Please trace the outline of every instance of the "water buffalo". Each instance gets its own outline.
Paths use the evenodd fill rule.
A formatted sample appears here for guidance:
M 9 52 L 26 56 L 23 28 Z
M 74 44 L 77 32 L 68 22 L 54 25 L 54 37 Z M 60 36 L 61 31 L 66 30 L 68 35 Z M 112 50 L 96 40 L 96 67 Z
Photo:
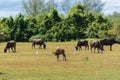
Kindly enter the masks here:
M 81 49 L 82 50 L 81 46 L 85 46 L 85 51 L 87 47 L 88 51 L 89 49 L 88 41 L 86 40 L 83 40 L 79 41 L 75 47 L 76 50 L 80 49 L 79 50 Z
M 57 55 L 57 60 L 59 60 L 59 55 L 63 54 L 61 55 L 63 55 L 63 60 L 67 61 L 66 60 L 66 56 L 65 51 L 66 50 L 59 48 L 54 52 L 51 52 L 55 54 L 56 57 Z
M 46 48 L 46 46 L 43 40 L 41 39 L 34 39 L 32 43 L 32 49 L 34 47 L 35 49 L 35 45 L 39 45 L 39 47 L 40 49 L 42 44 L 44 49 Z
M 95 40 L 93 40 L 91 41 L 90 42 L 91 54 L 92 52 L 92 48 L 94 48 L 94 54 L 96 49 L 97 48 L 99 54 L 100 49 L 102 53 L 103 49 L 99 41 Z
M 9 52 L 10 52 L 10 47 L 13 53 L 16 52 L 16 41 L 12 40 L 10 41 L 8 41 L 6 47 L 4 49 L 4 53 L 6 53 L 8 48 Z
M 104 45 L 109 45 L 110 47 L 110 51 L 112 51 L 112 45 L 116 43 L 120 44 L 120 42 L 119 42 L 112 38 L 104 38 L 100 40 L 100 44 L 102 45 L 102 49 Z

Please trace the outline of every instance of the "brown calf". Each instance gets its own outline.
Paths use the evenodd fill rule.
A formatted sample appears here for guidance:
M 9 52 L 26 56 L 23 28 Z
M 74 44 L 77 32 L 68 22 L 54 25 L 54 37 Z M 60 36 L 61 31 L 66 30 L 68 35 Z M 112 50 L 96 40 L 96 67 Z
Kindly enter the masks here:
M 66 50 L 58 48 L 55 52 L 51 52 L 55 54 L 56 57 L 57 55 L 57 60 L 59 60 L 59 55 L 63 54 L 61 55 L 63 55 L 63 60 L 67 61 L 66 60 L 66 56 L 65 51 Z

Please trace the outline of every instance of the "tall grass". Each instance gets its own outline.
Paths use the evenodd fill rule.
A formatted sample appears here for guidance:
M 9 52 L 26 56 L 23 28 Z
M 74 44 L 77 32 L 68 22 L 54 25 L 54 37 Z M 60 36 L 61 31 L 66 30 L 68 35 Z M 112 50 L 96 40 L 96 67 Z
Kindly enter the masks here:
M 109 47 L 105 46 L 105 50 L 102 54 L 96 53 L 92 53 L 89 51 L 84 51 L 84 49 L 83 47 L 83 51 L 78 51 L 77 53 L 79 54 L 74 54 L 75 50 L 74 45 L 77 43 L 75 42 L 47 42 L 46 45 L 47 45 L 47 49 L 32 49 L 31 44 L 32 43 L 17 43 L 17 51 L 14 55 L 12 52 L 4 54 L 3 52 L 4 46 L 5 48 L 6 43 L 0 43 L 0 80 L 120 80 L 120 75 L 119 77 L 120 71 L 120 45 L 113 45 L 113 51 L 109 51 Z M 63 59 L 61 55 L 60 57 L 60 61 L 57 61 L 56 57 L 51 53 L 57 49 L 57 47 L 64 48 L 67 56 L 67 61 L 63 61 Z M 38 53 L 36 56 L 36 51 L 38 51 Z

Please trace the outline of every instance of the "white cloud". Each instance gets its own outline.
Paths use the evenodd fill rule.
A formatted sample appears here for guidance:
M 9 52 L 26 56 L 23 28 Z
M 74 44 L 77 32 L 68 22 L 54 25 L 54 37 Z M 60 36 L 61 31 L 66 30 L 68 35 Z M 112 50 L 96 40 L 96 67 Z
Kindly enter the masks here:
M 21 11 L 22 13 L 22 7 L 21 0 L 1 0 L 0 3 L 0 17 L 5 17 L 14 16 L 20 13 Z
M 105 4 L 105 5 L 103 9 L 103 13 L 107 15 L 107 14 L 111 14 L 115 11 L 120 12 L 120 0 L 101 0 L 106 3 Z
M 17 15 L 21 12 L 17 11 L 0 11 L 0 17 L 2 18 L 4 17 L 15 16 Z

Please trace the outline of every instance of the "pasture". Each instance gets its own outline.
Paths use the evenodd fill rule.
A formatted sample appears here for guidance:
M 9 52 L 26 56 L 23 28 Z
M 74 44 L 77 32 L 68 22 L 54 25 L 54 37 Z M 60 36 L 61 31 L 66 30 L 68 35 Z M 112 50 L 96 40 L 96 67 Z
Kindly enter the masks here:
M 84 47 L 82 47 L 83 50 L 81 51 L 75 52 L 74 44 L 75 46 L 76 42 L 47 42 L 46 45 L 46 49 L 32 49 L 32 43 L 27 43 L 17 42 L 16 45 L 17 45 L 16 49 L 16 53 L 14 55 L 12 52 L 4 54 L 3 52 L 4 46 L 5 48 L 6 43 L 0 43 L 0 80 L 120 80 L 120 45 L 117 44 L 113 45 L 113 51 L 109 51 L 109 47 L 105 46 L 105 50 L 102 54 L 98 53 L 92 53 L 89 51 L 85 51 L 84 52 Z M 67 57 L 67 61 L 63 61 L 63 56 L 61 55 L 60 57 L 60 61 L 57 61 L 55 56 L 51 53 L 53 52 L 58 48 L 56 47 L 64 48 Z M 38 54 L 36 54 L 36 51 L 38 51 Z M 79 53 L 77 54 L 74 53 Z

